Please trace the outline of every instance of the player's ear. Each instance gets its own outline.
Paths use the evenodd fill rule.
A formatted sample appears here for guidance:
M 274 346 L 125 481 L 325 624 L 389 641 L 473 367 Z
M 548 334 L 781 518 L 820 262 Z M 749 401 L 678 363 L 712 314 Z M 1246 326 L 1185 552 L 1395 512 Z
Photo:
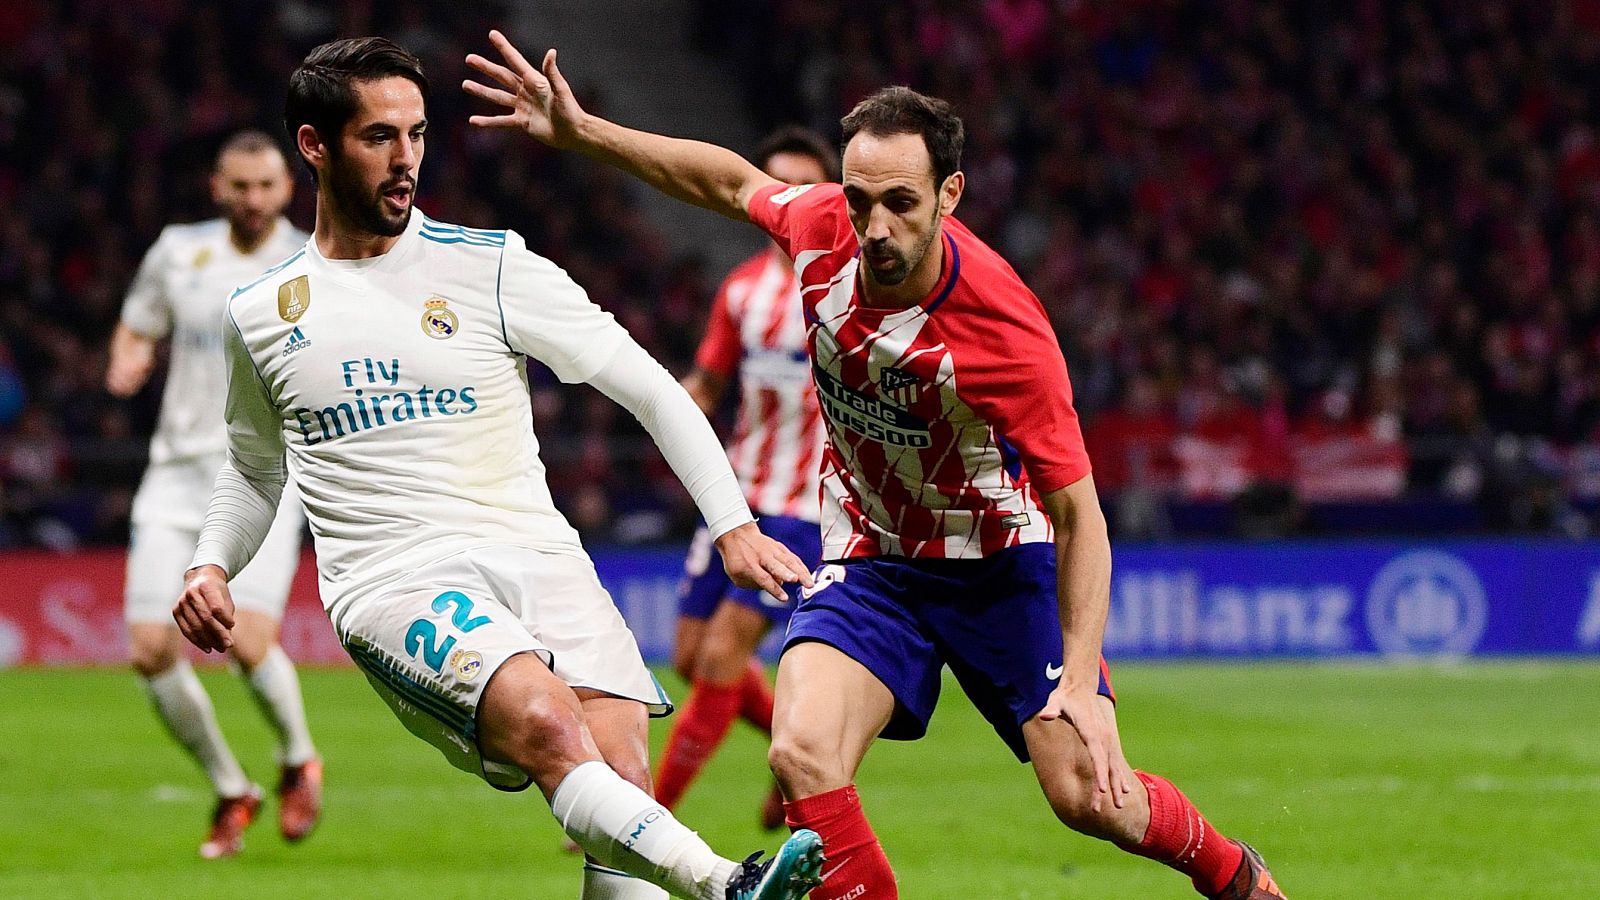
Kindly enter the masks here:
M 947 216 L 953 214 L 962 196 L 964 189 L 964 172 L 956 171 L 946 178 L 939 190 L 939 197 L 940 215 Z
M 320 136 L 314 127 L 308 124 L 301 124 L 295 133 L 296 151 L 314 168 L 320 169 L 321 165 L 326 162 L 327 149 Z

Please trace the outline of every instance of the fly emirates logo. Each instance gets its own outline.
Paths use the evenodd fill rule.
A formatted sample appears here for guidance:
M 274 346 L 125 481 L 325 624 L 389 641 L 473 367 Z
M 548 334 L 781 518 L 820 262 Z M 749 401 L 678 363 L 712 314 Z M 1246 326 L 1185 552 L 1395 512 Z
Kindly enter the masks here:
M 343 385 L 350 393 L 348 399 L 321 408 L 297 407 L 290 411 L 305 444 L 311 446 L 360 432 L 418 419 L 445 418 L 475 413 L 480 406 L 474 396 L 475 386 L 440 387 L 425 385 L 401 388 L 400 361 L 396 358 L 386 361 L 368 358 L 342 361 L 339 365 Z

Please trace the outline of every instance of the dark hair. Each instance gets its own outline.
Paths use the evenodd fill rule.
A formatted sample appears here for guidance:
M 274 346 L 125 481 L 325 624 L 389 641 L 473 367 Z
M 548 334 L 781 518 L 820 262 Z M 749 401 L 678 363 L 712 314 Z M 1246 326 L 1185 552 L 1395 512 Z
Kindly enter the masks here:
M 407 78 L 417 85 L 425 99 L 428 92 L 428 82 L 417 57 L 391 41 L 380 36 L 338 40 L 323 44 L 314 49 L 291 74 L 285 105 L 285 125 L 291 141 L 297 144 L 296 136 L 301 125 L 311 125 L 324 141 L 333 142 L 357 109 L 352 83 L 396 76 Z
M 233 134 L 220 147 L 216 157 L 219 164 L 223 156 L 232 153 L 254 154 L 271 151 L 282 155 L 282 149 L 272 137 L 263 131 L 255 129 L 246 129 Z
M 963 123 L 946 101 L 924 95 L 904 86 L 891 86 L 880 90 L 858 103 L 841 121 L 843 147 L 860 132 L 879 136 L 902 134 L 916 134 L 922 137 L 930 157 L 936 187 L 943 184 L 950 175 L 959 170 L 965 134 Z
M 788 125 L 780 128 L 767 135 L 757 146 L 754 156 L 754 163 L 764 170 L 773 157 L 786 152 L 813 158 L 820 166 L 827 182 L 837 182 L 840 176 L 838 155 L 834 148 L 819 134 L 811 129 L 796 125 Z

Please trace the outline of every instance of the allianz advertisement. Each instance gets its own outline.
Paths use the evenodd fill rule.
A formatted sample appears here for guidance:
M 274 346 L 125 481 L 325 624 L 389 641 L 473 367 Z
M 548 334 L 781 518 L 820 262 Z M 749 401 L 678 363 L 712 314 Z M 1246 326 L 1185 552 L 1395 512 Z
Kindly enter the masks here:
M 1331 542 L 1117 546 L 1105 651 L 1112 659 L 1381 656 L 1402 660 L 1500 654 L 1600 654 L 1600 543 L 1479 541 L 1427 543 Z M 0 553 L 0 666 L 120 664 L 128 657 L 121 607 L 126 560 L 120 551 L 98 550 L 63 556 L 35 551 Z M 594 550 L 596 566 L 650 659 L 663 662 L 670 656 L 683 551 L 676 548 Z M 314 564 L 308 550 L 298 569 L 283 623 L 282 643 L 293 657 L 308 664 L 349 664 L 317 600 Z M 764 648 L 770 659 L 780 640 L 775 634 Z
M 1442 543 L 1387 542 L 1217 543 L 1117 547 L 1105 651 L 1112 658 L 1213 657 L 1234 658 L 1375 655 L 1398 658 L 1433 658 L 1485 654 L 1600 654 L 1600 543 L 1467 541 Z M 596 553 L 596 563 L 650 658 L 665 658 L 670 651 L 678 556 L 656 552 Z

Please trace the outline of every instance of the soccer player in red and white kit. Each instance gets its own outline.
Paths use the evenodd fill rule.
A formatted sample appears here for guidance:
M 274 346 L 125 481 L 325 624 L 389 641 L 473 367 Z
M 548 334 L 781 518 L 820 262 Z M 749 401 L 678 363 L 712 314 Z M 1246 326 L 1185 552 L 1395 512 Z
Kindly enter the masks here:
M 762 517 L 761 528 L 814 568 L 821 560 L 818 467 L 823 448 L 822 419 L 805 348 L 807 329 L 791 259 L 774 243 L 736 267 L 721 284 L 691 373 L 682 381 L 689 394 L 710 417 L 737 376 L 740 402 L 728 455 L 753 512 Z M 657 801 L 672 810 L 726 737 L 736 718 L 743 717 L 762 732 L 771 732 L 774 699 L 764 670 L 754 653 L 771 626 L 786 627 L 793 605 L 776 603 L 764 592 L 738 588 L 729 581 L 707 531 L 702 527 L 691 545 L 680 590 L 674 668 L 691 683 L 690 694 L 673 723 L 655 781 Z M 766 173 L 784 183 L 807 184 L 837 181 L 837 155 L 822 137 L 806 128 L 787 127 L 770 134 L 758 147 L 753 161 Z M 762 809 L 762 826 L 773 830 L 785 824 L 782 796 L 775 788 Z
M 557 68 L 553 50 L 536 69 L 498 32 L 490 35 L 507 66 L 473 55 L 467 62 L 500 85 L 466 84 L 468 92 L 506 108 L 499 116 L 473 116 L 474 125 L 521 128 L 536 138 L 622 168 L 672 196 L 763 227 L 794 260 L 810 330 L 810 353 L 829 434 L 823 473 L 824 566 L 794 612 L 779 667 L 771 762 L 786 795 L 789 822 L 819 832 L 829 862 L 817 900 L 897 898 L 892 871 L 865 817 L 852 781 L 872 740 L 920 738 L 937 697 L 944 664 L 1019 759 L 1031 761 L 1046 798 L 1061 822 L 1185 873 L 1202 895 L 1237 900 L 1283 898 L 1258 853 L 1219 834 L 1169 780 L 1131 769 L 1122 752 L 1101 646 L 1109 602 L 1110 550 L 1060 351 L 1042 307 L 1003 259 L 952 217 L 965 185 L 959 165 L 964 129 L 947 104 L 904 88 L 885 88 L 844 117 L 843 185 L 786 186 L 722 147 L 630 130 L 583 112 Z

